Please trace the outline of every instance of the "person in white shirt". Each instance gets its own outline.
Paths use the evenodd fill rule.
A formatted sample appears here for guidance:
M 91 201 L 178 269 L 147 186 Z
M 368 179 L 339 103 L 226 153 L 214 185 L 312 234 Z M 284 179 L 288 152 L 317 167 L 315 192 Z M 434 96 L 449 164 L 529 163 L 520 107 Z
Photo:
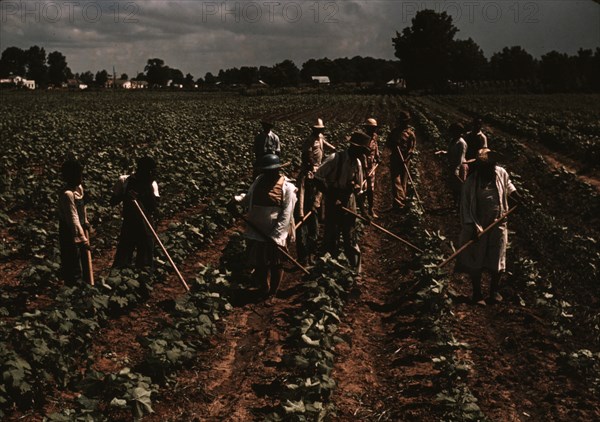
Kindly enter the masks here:
M 65 184 L 60 194 L 58 206 L 59 226 L 59 242 L 61 262 L 61 275 L 66 285 L 73 285 L 89 279 L 89 266 L 86 257 L 86 251 L 90 246 L 88 235 L 86 231 L 89 227 L 84 200 L 84 193 L 82 185 L 83 167 L 79 162 L 73 159 L 69 159 L 62 164 L 61 174 Z
M 296 203 L 296 187 L 284 176 L 280 172 L 281 162 L 278 156 L 273 154 L 266 154 L 257 163 L 256 170 L 261 171 L 240 203 L 247 209 L 246 219 L 259 231 L 248 225 L 244 234 L 247 240 L 247 257 L 249 266 L 253 268 L 256 281 L 260 289 L 269 295 L 275 295 L 284 276 L 283 263 L 283 258 L 278 246 L 286 248 L 288 240 L 294 237 L 294 231 L 293 214 Z

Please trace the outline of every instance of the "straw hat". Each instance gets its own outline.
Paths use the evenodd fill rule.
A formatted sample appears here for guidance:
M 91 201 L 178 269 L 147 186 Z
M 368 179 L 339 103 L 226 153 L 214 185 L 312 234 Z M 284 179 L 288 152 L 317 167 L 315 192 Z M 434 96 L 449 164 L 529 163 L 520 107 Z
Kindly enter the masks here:
M 325 127 L 322 119 L 318 118 L 317 121 L 317 122 L 314 126 L 313 124 L 313 128 L 318 129 L 324 129 Z

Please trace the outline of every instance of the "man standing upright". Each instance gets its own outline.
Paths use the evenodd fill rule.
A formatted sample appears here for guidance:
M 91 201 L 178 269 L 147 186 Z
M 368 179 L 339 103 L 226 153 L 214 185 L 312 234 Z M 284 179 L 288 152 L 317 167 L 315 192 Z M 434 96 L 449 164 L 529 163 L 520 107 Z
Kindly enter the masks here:
M 318 232 L 318 219 L 316 214 L 321 202 L 321 194 L 316 188 L 312 180 L 314 175 L 322 162 L 324 154 L 324 147 L 326 143 L 323 133 L 325 127 L 321 119 L 317 119 L 316 123 L 312 128 L 312 132 L 302 145 L 302 161 L 300 171 L 298 177 L 298 202 L 297 209 L 298 221 L 302 221 L 309 212 L 312 213 L 306 219 L 300 227 L 297 234 L 297 249 L 299 261 L 303 264 L 312 264 L 312 256 L 315 252 L 317 244 Z
M 315 178 L 325 194 L 325 226 L 324 249 L 336 257 L 339 251 L 338 245 L 340 234 L 342 235 L 344 252 L 351 265 L 359 272 L 361 268 L 361 252 L 355 235 L 356 217 L 342 210 L 342 206 L 356 212 L 358 204 L 364 214 L 364 204 L 356 198 L 363 193 L 364 170 L 361 163 L 369 152 L 369 144 L 371 137 L 361 131 L 351 134 L 350 145 L 347 150 L 330 155 L 316 172 Z
M 390 133 L 385 146 L 390 149 L 390 170 L 393 206 L 394 210 L 402 209 L 405 205 L 408 177 L 407 171 L 409 162 L 414 152 L 416 145 L 416 140 L 414 128 L 409 125 L 411 117 L 407 111 L 401 111 L 398 117 L 396 126 Z
M 281 152 L 281 145 L 279 137 L 272 131 L 274 124 L 272 121 L 261 120 L 262 130 L 259 134 L 257 134 L 254 140 L 254 146 L 255 162 L 258 162 L 265 154 L 274 154 L 279 156 Z
M 376 218 L 377 216 L 374 210 L 374 197 L 375 173 L 375 166 L 380 162 L 380 155 L 378 145 L 378 136 L 377 132 L 378 126 L 377 121 L 373 118 L 368 118 L 363 126 L 364 131 L 370 138 L 368 146 L 369 151 L 365 156 L 363 164 L 364 165 L 365 177 L 367 184 L 366 190 L 368 205 L 368 212 L 371 217 Z
M 109 203 L 114 206 L 123 201 L 123 219 L 120 236 L 115 255 L 113 266 L 117 268 L 128 267 L 133 263 L 133 254 L 136 253 L 135 264 L 136 268 L 153 267 L 154 236 L 133 201 L 136 200 L 151 224 L 157 211 L 159 195 L 157 182 L 155 181 L 156 163 L 151 157 L 143 157 L 137 160 L 137 167 L 134 174 L 121 176 L 113 187 L 113 194 Z
M 86 256 L 86 250 L 91 246 L 85 230 L 89 227 L 84 201 L 84 194 L 82 184 L 83 167 L 77 160 L 69 159 L 62 164 L 61 171 L 62 177 L 65 184 L 59 197 L 58 209 L 59 221 L 59 240 L 61 263 L 61 275 L 66 284 L 72 286 L 90 279 L 90 270 Z

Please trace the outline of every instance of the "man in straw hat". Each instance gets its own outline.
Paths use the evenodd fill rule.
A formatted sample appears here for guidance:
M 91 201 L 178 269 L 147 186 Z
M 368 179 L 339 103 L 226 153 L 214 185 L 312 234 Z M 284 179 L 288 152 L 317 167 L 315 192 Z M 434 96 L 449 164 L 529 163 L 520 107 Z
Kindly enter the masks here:
M 277 291 L 284 275 L 282 254 L 276 245 L 287 247 L 288 236 L 294 237 L 293 211 L 296 201 L 296 187 L 284 176 L 279 172 L 282 166 L 279 156 L 272 154 L 266 154 L 259 159 L 255 166 L 259 174 L 240 203 L 247 209 L 247 219 L 262 233 L 270 237 L 274 242 L 269 241 L 249 225 L 246 230 L 248 263 L 254 270 L 255 279 L 259 287 L 267 294 L 274 295 Z
M 376 218 L 377 216 L 374 210 L 374 202 L 375 166 L 380 160 L 380 156 L 378 144 L 378 136 L 377 132 L 378 126 L 377 121 L 373 118 L 368 118 L 363 125 L 363 130 L 370 138 L 368 146 L 370 151 L 366 154 L 365 154 L 363 163 L 364 167 L 365 176 L 367 183 L 367 187 L 366 191 L 368 204 L 368 212 L 371 217 Z
M 507 212 L 509 208 L 508 199 L 509 195 L 516 194 L 516 189 L 510 179 L 506 170 L 496 164 L 496 159 L 489 149 L 482 149 L 478 152 L 476 160 L 472 165 L 473 170 L 465 182 L 462 191 L 460 207 L 461 228 L 460 241 L 461 245 L 478 236 L 489 225 L 499 217 Z M 495 302 L 502 300 L 498 290 L 501 273 L 505 271 L 506 251 L 508 236 L 507 223 L 505 219 L 504 221 L 482 235 L 476 243 L 462 252 L 458 259 L 456 271 L 469 273 L 472 282 L 473 292 L 472 299 L 474 303 L 485 304 L 481 290 L 481 280 L 483 271 L 487 271 L 491 274 L 490 301 Z
M 324 154 L 324 147 L 326 143 L 323 133 L 325 128 L 322 119 L 317 119 L 316 124 L 312 126 L 312 132 L 303 143 L 302 148 L 302 161 L 298 178 L 298 198 L 297 211 L 298 221 L 302 221 L 307 213 L 312 212 L 306 219 L 300 227 L 297 234 L 297 250 L 300 263 L 305 264 L 312 264 L 312 256 L 316 250 L 318 234 L 318 225 L 317 210 L 320 206 L 321 200 L 321 194 L 313 183 L 312 178 L 322 162 Z
M 361 131 L 353 133 L 350 138 L 350 145 L 347 150 L 330 155 L 316 172 L 315 177 L 324 193 L 325 197 L 325 230 L 324 249 L 336 257 L 340 249 L 338 245 L 340 234 L 342 235 L 344 252 L 351 265 L 360 273 L 361 265 L 361 252 L 355 235 L 356 217 L 343 211 L 342 206 L 356 212 L 358 202 L 364 215 L 364 208 L 361 201 L 357 201 L 357 197 L 363 193 L 362 189 L 364 177 L 364 170 L 361 163 L 369 152 L 370 136 Z
M 408 177 L 407 169 L 414 152 L 416 144 L 415 129 L 409 125 L 411 117 L 409 113 L 405 111 L 401 111 L 397 119 L 397 126 L 390 132 L 385 146 L 390 149 L 390 170 L 393 205 L 394 210 L 402 209 L 405 205 Z
M 279 137 L 272 131 L 274 124 L 271 120 L 263 120 L 261 123 L 262 129 L 260 133 L 255 136 L 254 143 L 255 162 L 258 162 L 263 155 L 270 154 L 281 155 L 281 145 Z

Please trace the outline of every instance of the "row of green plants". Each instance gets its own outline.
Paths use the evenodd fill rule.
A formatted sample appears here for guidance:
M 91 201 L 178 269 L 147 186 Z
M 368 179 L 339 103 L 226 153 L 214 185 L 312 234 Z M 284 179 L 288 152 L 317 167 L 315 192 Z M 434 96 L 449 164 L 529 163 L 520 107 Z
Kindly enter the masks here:
M 435 398 L 440 408 L 443 420 L 480 421 L 488 420 L 478 404 L 478 400 L 468 386 L 467 380 L 473 364 L 461 358 L 459 352 L 469 348 L 468 344 L 459 341 L 453 336 L 448 328 L 452 324 L 451 320 L 455 318 L 452 309 L 452 302 L 448 295 L 450 276 L 442 269 L 437 266 L 444 258 L 446 238 L 438 231 L 427 230 L 428 224 L 421 206 L 412 197 L 408 204 L 407 225 L 410 229 L 410 239 L 426 252 L 416 254 L 414 265 L 414 286 L 409 294 L 403 294 L 403 300 L 395 314 L 400 315 L 410 315 L 414 317 L 413 327 L 419 327 L 417 331 L 407 333 L 407 328 L 401 322 L 395 326 L 396 335 L 402 337 L 408 334 L 421 340 L 415 354 L 429 356 L 437 373 L 436 377 L 437 385 Z M 408 104 L 417 128 L 429 141 L 442 148 L 443 137 L 436 125 L 417 109 Z M 419 154 L 417 154 L 412 167 L 413 178 L 418 190 L 420 185 Z
M 60 390 L 66 388 L 79 392 L 80 383 L 86 380 L 77 369 L 82 365 L 88 368 L 85 372 L 95 378 L 95 389 L 101 380 L 105 380 L 110 386 L 100 390 L 105 398 L 108 391 L 120 391 L 132 393 L 133 389 L 142 388 L 136 383 L 147 376 L 130 370 L 123 374 L 100 374 L 90 369 L 93 362 L 89 353 L 89 346 L 99 328 L 108 324 L 112 318 L 127 312 L 147 299 L 154 283 L 165 281 L 171 270 L 165 262 L 160 262 L 153 274 L 130 270 L 112 270 L 109 276 L 100 280 L 96 288 L 87 285 L 61 288 L 51 307 L 3 320 L 0 327 L 4 341 L 0 345 L 0 350 L 3 355 L 0 368 L 4 381 L 0 388 L 4 398 L 0 408 L 6 411 L 17 409 L 42 408 L 47 398 L 48 387 L 53 385 Z M 212 204 L 207 213 L 190 218 L 189 223 L 175 224 L 163 235 L 165 246 L 171 250 L 173 259 L 179 263 L 194 251 L 210 242 L 215 234 L 232 223 L 232 218 L 225 210 L 226 201 Z M 124 399 L 136 414 L 144 408 L 135 400 L 116 396 L 111 398 L 122 404 Z M 114 388 L 114 384 L 123 381 L 126 385 L 120 389 Z M 199 298 L 204 299 L 204 292 L 197 288 Z M 233 193 L 236 188 L 230 188 L 223 193 Z M 2 314 L 9 314 L 3 307 Z M 92 403 L 85 401 L 87 407 Z M 97 395 L 93 400 L 100 400 Z M 144 400 L 149 401 L 149 395 Z
M 553 333 L 557 339 L 571 338 L 574 332 L 581 332 L 583 324 L 591 350 L 597 348 L 600 343 L 598 318 L 593 306 L 581 298 L 581 292 L 590 288 L 597 289 L 598 267 L 600 257 L 595 239 L 571 234 L 567 228 L 558 226 L 555 219 L 545 213 L 545 208 L 540 205 L 526 187 L 526 180 L 513 173 L 512 178 L 520 194 L 520 209 L 513 220 L 518 234 L 527 245 L 535 245 L 534 249 L 526 252 L 555 265 L 546 265 L 540 268 L 537 262 L 528 257 L 519 257 L 512 264 L 508 283 L 522 292 L 515 297 L 519 306 L 534 306 L 542 310 L 553 327 Z M 590 383 L 591 387 L 597 391 L 600 375 L 597 355 L 587 348 L 563 353 L 558 363 L 568 374 L 568 368 L 580 368 L 576 372 Z M 589 196 L 588 206 L 594 207 L 598 200 L 598 194 L 588 186 L 573 179 L 571 173 L 553 172 L 548 177 L 552 178 L 554 186 L 569 185 L 569 189 L 580 189 Z M 500 137 L 494 141 L 503 150 L 511 154 L 528 154 L 520 144 Z M 440 144 L 439 132 L 433 123 L 421 114 L 421 128 Z M 548 168 L 540 156 L 529 158 L 538 162 L 536 171 L 548 173 Z M 586 287 L 576 289 L 564 284 L 564 280 L 574 280 Z M 565 260 L 564 256 L 570 256 L 569 260 Z M 524 300 L 528 292 L 528 302 Z

